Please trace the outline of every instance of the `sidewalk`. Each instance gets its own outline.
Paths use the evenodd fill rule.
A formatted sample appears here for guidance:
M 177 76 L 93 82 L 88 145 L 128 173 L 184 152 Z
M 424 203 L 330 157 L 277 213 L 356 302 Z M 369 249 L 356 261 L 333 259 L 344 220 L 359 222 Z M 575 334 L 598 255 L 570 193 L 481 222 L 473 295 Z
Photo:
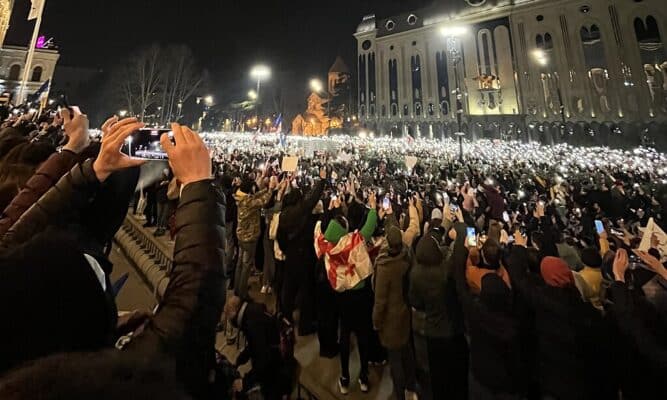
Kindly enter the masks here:
M 329 359 L 319 357 L 319 343 L 316 335 L 297 337 L 295 355 L 301 367 L 300 381 L 302 386 L 318 400 L 335 400 L 340 399 L 359 400 L 384 400 L 393 399 L 391 378 L 388 367 L 370 367 L 370 374 L 371 393 L 365 394 L 360 392 L 356 378 L 359 372 L 359 360 L 357 348 L 353 340 L 353 353 L 350 357 L 350 371 L 352 379 L 349 395 L 344 396 L 339 393 L 337 386 L 340 370 L 340 363 L 339 358 Z M 118 300 L 120 310 L 124 308 L 120 305 L 133 305 L 147 302 L 145 308 L 151 309 L 155 303 L 155 299 L 138 275 L 135 268 L 130 267 L 130 277 Z M 250 295 L 256 301 L 264 303 L 271 310 L 275 309 L 275 295 L 260 294 L 260 276 L 253 276 L 250 280 Z M 159 237 L 154 237 L 155 228 L 142 228 L 148 238 L 154 242 L 156 246 L 171 256 L 174 243 L 169 240 L 169 234 Z M 244 343 L 228 345 L 223 333 L 218 333 L 216 347 L 231 360 L 235 359 Z M 115 267 L 113 277 L 116 278 L 125 272 L 124 268 Z M 112 257 L 121 262 L 124 255 L 114 249 Z M 128 218 L 132 219 L 135 224 L 143 224 L 141 220 L 128 213 Z M 302 398 L 308 399 L 308 395 L 302 392 Z

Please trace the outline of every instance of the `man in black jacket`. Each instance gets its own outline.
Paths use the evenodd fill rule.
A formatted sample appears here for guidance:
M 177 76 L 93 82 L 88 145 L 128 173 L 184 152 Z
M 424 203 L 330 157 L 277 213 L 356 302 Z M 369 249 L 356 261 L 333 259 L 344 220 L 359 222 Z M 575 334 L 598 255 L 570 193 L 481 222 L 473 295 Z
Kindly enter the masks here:
M 326 170 L 321 168 L 320 179 L 315 185 L 308 196 L 304 197 L 299 189 L 294 189 L 286 195 L 283 201 L 279 222 L 277 238 L 279 245 L 286 257 L 281 304 L 281 311 L 289 320 L 293 318 L 292 314 L 296 307 L 295 303 L 298 293 L 303 290 L 303 286 L 308 283 L 305 278 L 311 275 L 307 270 L 315 268 L 314 263 L 313 232 L 309 227 L 310 216 L 321 196 L 326 182 Z

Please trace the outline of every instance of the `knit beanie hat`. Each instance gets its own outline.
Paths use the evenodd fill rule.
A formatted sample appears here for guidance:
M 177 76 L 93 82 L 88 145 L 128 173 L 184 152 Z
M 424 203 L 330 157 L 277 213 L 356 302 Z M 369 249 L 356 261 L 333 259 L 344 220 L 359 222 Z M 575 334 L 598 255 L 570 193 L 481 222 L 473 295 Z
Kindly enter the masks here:
M 563 288 L 574 285 L 574 278 L 572 273 L 565 261 L 559 258 L 550 256 L 543 259 L 540 267 L 542 276 L 547 285 L 554 287 Z
M 593 247 L 585 247 L 581 252 L 581 259 L 585 266 L 593 268 L 600 268 L 602 265 L 602 258 L 599 253 L 597 249 Z
M 402 232 L 395 226 L 391 226 L 388 230 L 386 235 L 390 253 L 394 253 L 398 252 L 402 249 L 403 243 L 402 236 Z

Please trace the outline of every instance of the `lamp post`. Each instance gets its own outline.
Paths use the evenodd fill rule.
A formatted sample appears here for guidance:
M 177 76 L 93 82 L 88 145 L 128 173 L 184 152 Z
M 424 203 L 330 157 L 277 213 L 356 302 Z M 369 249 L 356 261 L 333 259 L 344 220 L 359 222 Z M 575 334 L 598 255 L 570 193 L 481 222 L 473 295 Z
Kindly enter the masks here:
M 566 123 L 565 108 L 561 91 L 558 73 L 556 72 L 553 73 L 555 79 L 557 99 L 559 103 L 559 113 L 561 118 L 561 122 L 560 129 L 561 138 L 564 136 Z M 546 68 L 549 66 L 550 62 L 548 55 L 543 49 L 538 49 L 533 52 L 533 56 L 536 61 L 538 65 L 547 70 L 547 76 L 550 80 L 551 72 Z
M 455 81 L 456 109 L 457 127 L 458 131 L 454 134 L 458 136 L 459 146 L 459 160 L 463 163 L 463 148 L 462 141 L 465 134 L 462 128 L 463 102 L 463 94 L 460 86 L 459 69 L 459 65 L 462 60 L 460 48 L 460 37 L 464 35 L 468 32 L 467 28 L 458 26 L 460 27 L 446 27 L 441 30 L 442 35 L 446 37 L 447 41 L 447 49 L 451 58 L 454 69 Z
M 257 81 L 256 92 L 256 106 L 257 116 L 259 117 L 260 113 L 261 99 L 261 84 L 263 80 L 270 78 L 271 74 L 271 70 L 267 65 L 258 64 L 253 67 L 250 72 L 250 76 Z

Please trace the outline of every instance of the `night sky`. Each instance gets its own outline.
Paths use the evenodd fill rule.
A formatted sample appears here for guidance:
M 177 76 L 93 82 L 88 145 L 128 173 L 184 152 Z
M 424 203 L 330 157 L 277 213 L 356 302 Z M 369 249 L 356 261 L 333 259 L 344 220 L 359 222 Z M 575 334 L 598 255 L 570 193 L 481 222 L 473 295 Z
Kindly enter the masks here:
M 264 62 L 277 71 L 289 71 L 288 75 L 304 79 L 304 86 L 311 75 L 325 78 L 325 74 L 337 55 L 342 55 L 350 68 L 355 69 L 356 42 L 352 36 L 364 15 L 374 13 L 379 17 L 418 8 L 428 4 L 430 0 L 363 0 L 315 1 L 296 0 L 288 1 L 214 0 L 47 0 L 41 33 L 53 38 L 60 47 L 62 65 L 93 67 L 108 69 L 119 63 L 133 50 L 154 43 L 184 43 L 191 47 L 199 64 L 210 72 L 214 92 L 233 93 L 249 89 L 248 69 L 256 62 Z M 16 0 L 6 44 L 28 44 L 33 24 L 25 21 L 30 0 Z

